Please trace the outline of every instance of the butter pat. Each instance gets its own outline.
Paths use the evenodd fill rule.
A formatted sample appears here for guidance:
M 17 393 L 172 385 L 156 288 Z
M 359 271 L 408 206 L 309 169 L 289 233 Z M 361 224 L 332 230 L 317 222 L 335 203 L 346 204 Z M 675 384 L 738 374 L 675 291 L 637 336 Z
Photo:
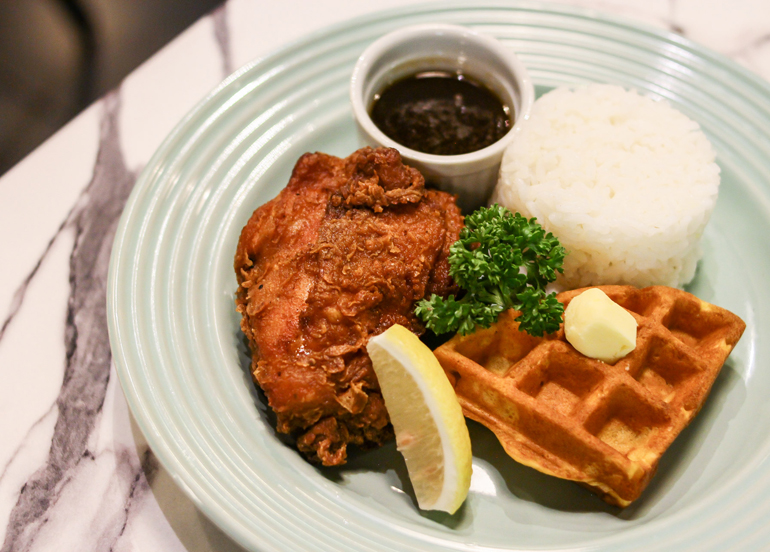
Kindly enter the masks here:
M 599 288 L 590 288 L 571 300 L 564 313 L 564 322 L 565 336 L 568 342 L 583 355 L 609 363 L 613 363 L 624 357 L 636 347 L 637 322 L 631 314 L 612 300 Z

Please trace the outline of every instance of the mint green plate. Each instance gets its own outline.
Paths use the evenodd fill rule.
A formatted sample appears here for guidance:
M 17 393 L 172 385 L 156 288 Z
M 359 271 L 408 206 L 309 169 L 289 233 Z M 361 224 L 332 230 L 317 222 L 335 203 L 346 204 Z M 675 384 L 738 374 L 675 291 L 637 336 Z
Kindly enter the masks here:
M 467 3 L 412 7 L 352 21 L 321 32 L 237 71 L 200 103 L 164 142 L 139 179 L 121 220 L 112 255 L 108 299 L 111 342 L 117 370 L 133 414 L 161 462 L 198 507 L 232 537 L 249 549 L 269 551 L 609 550 L 757 550 L 770 544 L 770 319 L 770 88 L 769 84 L 726 59 L 680 37 L 596 13 L 537 3 Z M 699 417 L 684 431 L 664 457 L 656 477 L 640 499 L 626 510 L 611 508 L 577 485 L 548 477 L 511 461 L 487 429 L 471 423 L 475 473 L 468 502 L 454 517 L 418 511 L 402 463 L 393 445 L 353 456 L 343 469 L 321 469 L 306 462 L 275 430 L 264 399 L 250 382 L 247 356 L 232 298 L 236 285 L 231 263 L 239 232 L 253 210 L 276 195 L 287 182 L 293 165 L 302 152 L 317 150 L 345 157 L 359 146 L 347 97 L 348 79 L 357 56 L 375 38 L 400 26 L 433 21 L 463 24 L 496 37 L 519 53 L 540 93 L 556 85 L 588 81 L 610 82 L 635 87 L 667 100 L 700 123 L 714 143 L 723 172 L 720 199 L 704 238 L 705 254 L 690 292 L 735 312 L 747 322 L 747 331 L 722 371 Z

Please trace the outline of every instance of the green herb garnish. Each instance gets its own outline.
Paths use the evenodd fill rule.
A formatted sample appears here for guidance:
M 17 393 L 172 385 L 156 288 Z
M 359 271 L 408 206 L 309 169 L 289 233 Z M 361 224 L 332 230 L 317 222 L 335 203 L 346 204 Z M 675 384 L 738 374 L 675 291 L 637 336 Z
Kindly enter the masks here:
M 566 253 L 556 237 L 544 231 L 534 218 L 528 220 L 519 213 L 514 214 L 502 206 L 495 204 L 488 208 L 481 208 L 465 218 L 465 228 L 461 231 L 459 240 L 451 246 L 449 258 L 451 276 L 466 293 L 459 299 L 452 295 L 445 299 L 434 294 L 418 303 L 415 312 L 435 334 L 457 331 L 464 336 L 479 327 L 486 328 L 492 325 L 503 311 L 512 308 L 522 312 L 516 319 L 520 324 L 520 329 L 536 337 L 556 331 L 561 323 L 564 307 L 556 298 L 556 293 L 545 294 L 546 285 L 555 280 L 557 272 L 563 272 L 562 265 Z

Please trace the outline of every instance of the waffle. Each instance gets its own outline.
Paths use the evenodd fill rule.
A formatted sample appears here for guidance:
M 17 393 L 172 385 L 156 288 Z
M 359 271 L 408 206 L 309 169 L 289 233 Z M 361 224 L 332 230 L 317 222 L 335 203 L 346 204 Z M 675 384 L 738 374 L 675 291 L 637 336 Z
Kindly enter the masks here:
M 740 317 L 678 289 L 660 286 L 639 289 L 629 286 L 600 286 L 605 293 L 633 315 L 638 324 L 636 349 L 612 365 L 581 355 L 565 340 L 563 328 L 551 335 L 538 339 L 518 330 L 515 310 L 504 313 L 493 327 L 465 336 L 458 335 L 434 351 L 453 385 L 466 416 L 492 429 L 509 455 L 517 461 L 547 474 L 581 483 L 611 504 L 624 507 L 639 497 L 656 470 L 661 455 L 700 410 L 722 366 L 746 327 Z M 557 298 L 565 305 L 583 289 L 560 293 Z

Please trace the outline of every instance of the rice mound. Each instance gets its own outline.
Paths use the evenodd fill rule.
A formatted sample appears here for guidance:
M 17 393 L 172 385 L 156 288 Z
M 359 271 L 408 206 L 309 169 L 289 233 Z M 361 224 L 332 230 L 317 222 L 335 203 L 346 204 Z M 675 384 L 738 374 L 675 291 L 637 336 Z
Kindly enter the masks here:
M 563 274 L 556 283 L 566 288 L 608 284 L 628 284 L 641 287 L 658 284 L 680 287 L 692 280 L 700 255 L 700 238 L 716 202 L 720 179 L 713 149 L 698 125 L 663 101 L 656 101 L 618 86 L 597 84 L 573 88 L 557 88 L 535 102 L 531 115 L 504 154 L 498 183 L 491 200 L 527 217 L 536 217 L 543 227 L 557 236 L 567 251 Z

